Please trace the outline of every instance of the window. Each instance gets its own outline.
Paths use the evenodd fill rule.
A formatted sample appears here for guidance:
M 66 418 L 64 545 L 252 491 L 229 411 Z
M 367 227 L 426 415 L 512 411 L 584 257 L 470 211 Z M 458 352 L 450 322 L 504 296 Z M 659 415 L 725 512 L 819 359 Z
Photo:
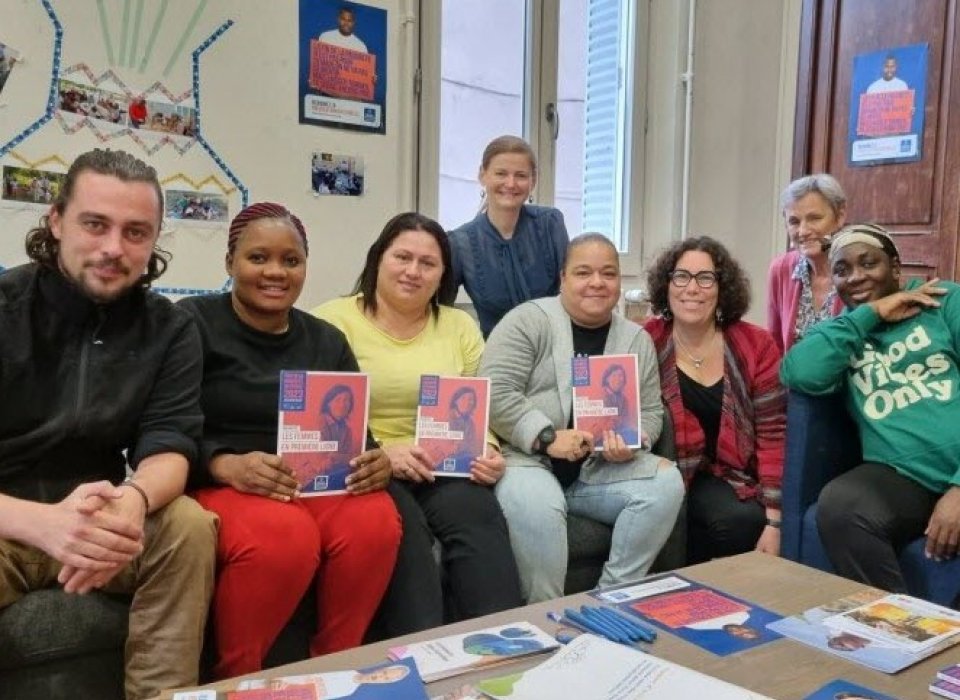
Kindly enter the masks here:
M 571 236 L 594 230 L 609 236 L 623 253 L 631 249 L 630 220 L 639 220 L 639 213 L 629 207 L 633 166 L 632 115 L 636 112 L 634 95 L 635 37 L 637 33 L 636 0 L 447 0 L 421 3 L 423 13 L 434 13 L 433 25 L 440 28 L 432 42 L 425 27 L 424 62 L 435 60 L 439 66 L 423 70 L 426 77 L 421 106 L 421 179 L 418 198 L 422 211 L 436 215 L 441 224 L 451 229 L 473 218 L 479 209 L 481 189 L 476 179 L 483 149 L 489 139 L 508 133 L 524 136 L 538 154 L 540 172 L 535 201 L 562 209 Z

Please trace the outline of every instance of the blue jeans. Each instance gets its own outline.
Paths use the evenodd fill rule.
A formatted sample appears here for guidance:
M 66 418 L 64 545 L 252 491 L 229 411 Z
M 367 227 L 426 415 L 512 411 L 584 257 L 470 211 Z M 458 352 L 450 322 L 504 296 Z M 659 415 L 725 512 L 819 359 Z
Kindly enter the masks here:
M 601 586 L 615 585 L 639 579 L 644 576 L 672 531 L 684 496 L 684 489 L 679 470 L 667 462 L 652 477 L 626 480 L 602 484 L 587 484 L 578 480 L 564 490 L 553 474 L 544 468 L 532 466 L 508 467 L 496 487 L 496 494 L 509 526 L 510 540 L 519 570 L 523 595 L 529 604 L 562 596 L 568 557 L 566 520 L 567 512 L 597 520 L 613 527 L 611 550 L 599 582 Z

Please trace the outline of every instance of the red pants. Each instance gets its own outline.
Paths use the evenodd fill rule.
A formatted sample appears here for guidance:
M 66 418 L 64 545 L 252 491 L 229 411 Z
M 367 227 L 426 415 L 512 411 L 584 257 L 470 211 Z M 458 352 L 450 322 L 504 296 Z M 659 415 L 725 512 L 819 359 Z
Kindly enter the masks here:
M 211 608 L 218 654 L 214 677 L 223 678 L 261 670 L 264 656 L 290 618 L 311 582 L 316 579 L 318 628 L 309 645 L 312 657 L 358 646 L 386 588 L 393 569 L 401 532 L 400 518 L 391 498 L 384 491 L 360 496 L 341 495 L 305 498 L 288 504 L 255 495 L 243 494 L 230 487 L 202 489 L 193 495 L 204 507 L 220 516 L 216 584 Z

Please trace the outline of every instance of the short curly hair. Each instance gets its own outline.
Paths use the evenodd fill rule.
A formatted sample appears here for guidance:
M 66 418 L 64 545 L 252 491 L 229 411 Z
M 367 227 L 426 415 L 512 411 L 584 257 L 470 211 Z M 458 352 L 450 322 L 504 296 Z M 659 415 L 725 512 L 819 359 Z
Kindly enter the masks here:
M 670 276 L 683 254 L 690 251 L 699 251 L 708 254 L 712 259 L 718 278 L 718 325 L 725 327 L 740 320 L 750 307 L 750 288 L 749 279 L 739 264 L 720 242 L 708 236 L 699 236 L 685 239 L 677 242 L 660 254 L 648 271 L 647 280 L 648 292 L 653 312 L 665 318 L 673 318 L 669 307 L 668 290 L 671 280 Z

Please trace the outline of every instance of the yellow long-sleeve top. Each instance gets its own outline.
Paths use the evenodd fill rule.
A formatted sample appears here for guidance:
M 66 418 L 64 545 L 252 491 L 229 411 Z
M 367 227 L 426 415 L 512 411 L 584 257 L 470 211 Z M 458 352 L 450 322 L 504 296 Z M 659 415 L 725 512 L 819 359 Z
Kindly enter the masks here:
M 333 324 L 345 334 L 362 371 L 368 374 L 370 383 L 369 427 L 375 439 L 382 444 L 410 443 L 414 440 L 420 381 L 421 374 L 432 374 L 444 376 L 475 376 L 484 347 L 482 336 L 476 323 L 467 313 L 450 307 L 441 306 L 438 319 L 431 315 L 423 330 L 411 340 L 398 340 L 378 328 L 361 312 L 358 295 L 331 300 L 312 310 L 313 314 Z

